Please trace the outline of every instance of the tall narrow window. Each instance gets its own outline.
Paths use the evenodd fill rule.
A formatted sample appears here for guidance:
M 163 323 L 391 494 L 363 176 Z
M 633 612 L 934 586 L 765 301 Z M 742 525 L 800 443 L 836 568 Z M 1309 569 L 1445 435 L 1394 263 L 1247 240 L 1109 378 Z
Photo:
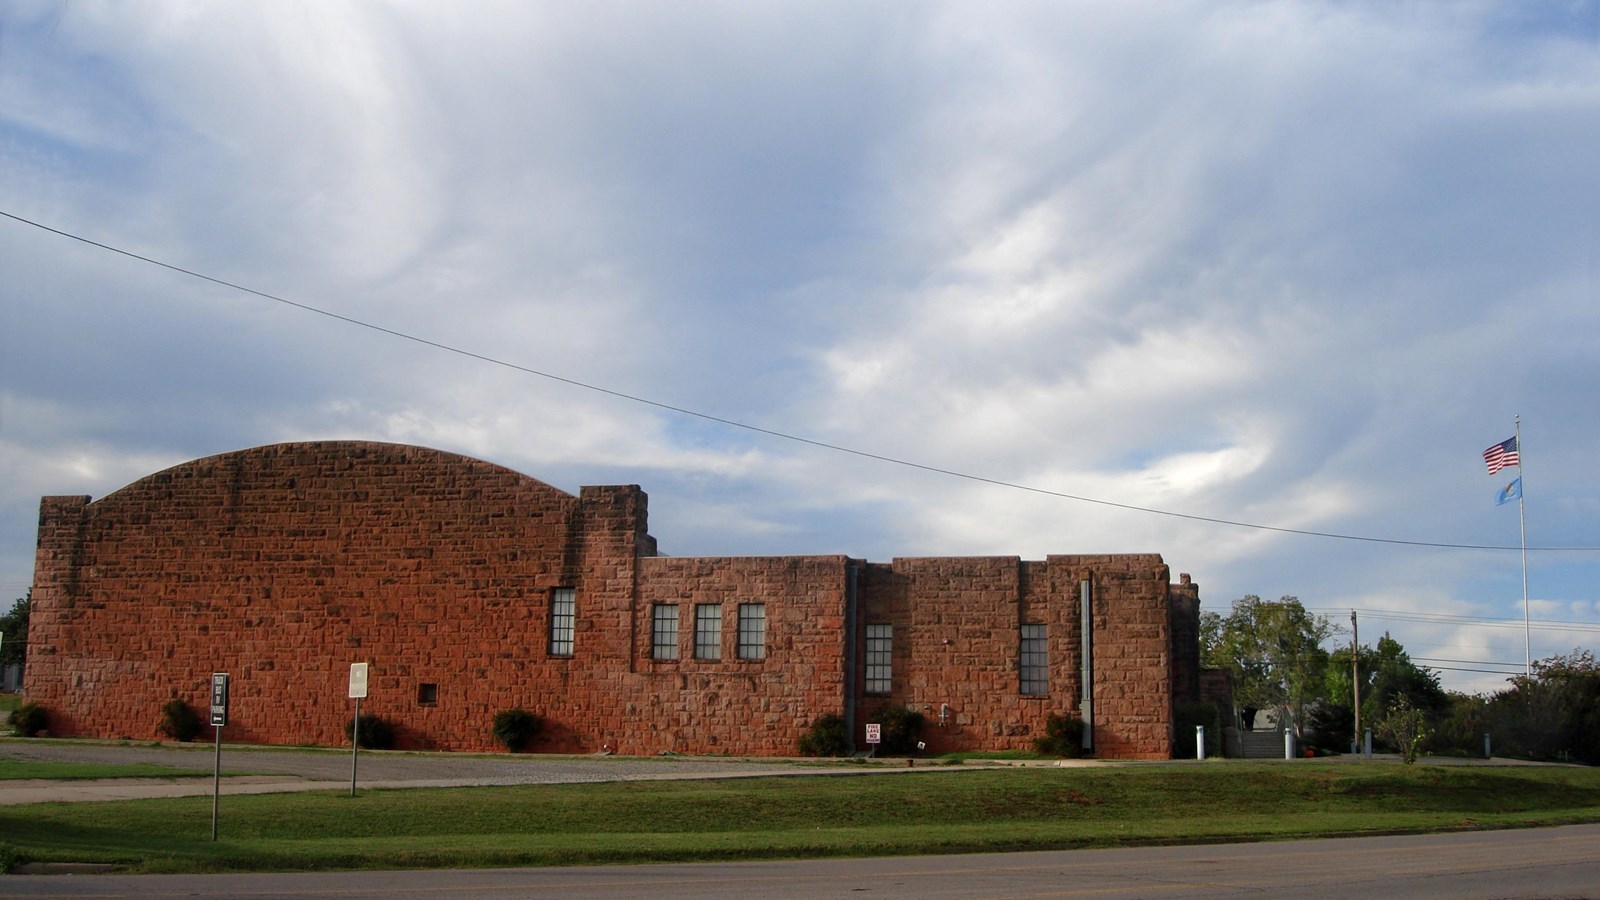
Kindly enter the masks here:
M 1023 624 L 1021 628 L 1020 655 L 1020 692 L 1024 695 L 1048 695 L 1048 654 L 1046 625 L 1040 624 Z
M 575 588 L 557 588 L 552 592 L 550 614 L 549 653 L 553 656 L 568 656 L 573 655 L 575 615 Z
M 678 635 L 679 613 L 677 604 L 655 604 L 652 609 L 652 658 L 659 660 L 674 660 L 678 658 Z
M 745 603 L 738 606 L 738 632 L 737 655 L 739 659 L 758 660 L 765 658 L 765 605 L 760 603 Z
M 695 642 L 694 655 L 696 659 L 707 660 L 720 660 L 722 629 L 722 609 L 720 604 L 700 604 L 695 606 Z
M 891 693 L 892 667 L 892 624 L 867 624 L 865 634 L 866 643 L 865 658 L 865 692 L 869 694 L 887 694 Z

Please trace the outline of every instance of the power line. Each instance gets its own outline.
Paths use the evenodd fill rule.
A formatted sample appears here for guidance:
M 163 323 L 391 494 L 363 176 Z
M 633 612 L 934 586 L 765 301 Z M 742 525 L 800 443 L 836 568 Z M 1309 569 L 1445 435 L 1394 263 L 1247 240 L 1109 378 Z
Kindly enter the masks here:
M 1518 671 L 1510 671 L 1502 674 L 1515 675 L 1525 674 L 1520 670 L 1524 667 L 1522 663 L 1506 663 L 1490 661 L 1465 660 L 1412 656 L 1412 661 L 1454 663 L 1463 665 L 1515 667 Z M 1446 668 L 1441 666 L 1427 666 L 1427 668 Z M 1473 671 L 1490 671 L 1479 669 Z
M 1524 674 L 1521 672 L 1505 672 L 1494 670 L 1475 668 L 1447 666 L 1435 666 L 1426 666 L 1426 668 L 1437 669 L 1444 671 L 1465 672 L 1504 675 L 1508 677 Z
M 296 309 L 456 355 L 661 410 L 812 447 L 903 467 L 998 487 L 1111 508 L 1192 521 L 1285 534 L 1357 542 L 1430 548 L 1491 551 L 1532 550 L 1542 552 L 1600 552 L 1600 547 L 1529 547 L 1406 540 L 1272 526 L 1172 511 L 1083 496 L 958 471 L 843 446 L 725 418 L 561 376 L 316 307 L 142 255 L 49 226 L 0 209 L 0 216 L 74 241 L 239 292 L 282 304 Z
M 1519 621 L 1488 621 L 1444 620 L 1404 614 L 1374 614 L 1368 614 L 1372 618 L 1430 624 L 1450 625 L 1468 627 L 1518 628 L 1530 627 L 1537 630 L 1552 631 L 1577 631 L 1587 633 L 1600 633 L 1600 624 L 1590 623 L 1574 623 L 1531 621 L 1525 625 Z
M 1524 627 L 1523 619 L 1447 614 L 1437 614 L 1403 611 L 1375 610 L 1357 608 L 1353 610 L 1364 617 L 1435 624 L 1495 627 Z M 1546 630 L 1600 631 L 1600 623 L 1553 620 L 1532 620 L 1527 624 Z M 1308 611 L 1323 614 L 1342 614 L 1350 610 L 1344 607 L 1306 607 Z

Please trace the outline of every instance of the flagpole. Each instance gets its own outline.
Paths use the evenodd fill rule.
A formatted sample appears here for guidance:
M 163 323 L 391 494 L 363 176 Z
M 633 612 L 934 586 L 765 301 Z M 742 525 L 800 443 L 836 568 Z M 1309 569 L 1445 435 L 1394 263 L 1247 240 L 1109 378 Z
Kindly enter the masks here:
M 1521 551 L 1525 636 L 1525 674 L 1531 677 L 1531 648 L 1526 534 L 1525 511 L 1525 501 L 1526 485 L 1524 479 L 1520 486 L 1518 501 L 1519 507 L 1519 521 L 1521 536 Z M 1524 450 L 1520 432 L 1520 414 L 1515 417 L 1515 430 L 1518 455 L 1518 476 L 1521 480 L 1524 474 L 1521 460 L 1524 454 Z

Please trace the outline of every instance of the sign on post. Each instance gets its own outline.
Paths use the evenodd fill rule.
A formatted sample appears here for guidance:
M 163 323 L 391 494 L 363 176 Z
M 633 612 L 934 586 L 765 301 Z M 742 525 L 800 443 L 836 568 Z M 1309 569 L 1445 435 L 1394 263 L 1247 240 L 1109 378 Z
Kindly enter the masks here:
M 352 663 L 350 669 L 348 698 L 353 699 L 367 698 L 368 673 L 368 663 L 363 662 L 359 663 Z
M 223 727 L 228 724 L 229 684 L 229 675 L 225 673 L 213 673 L 211 683 L 210 724 L 215 727 Z
M 215 731 L 215 747 L 211 839 L 217 841 L 220 786 L 221 729 L 227 725 L 229 700 L 229 674 L 217 672 L 212 674 L 211 686 L 210 721 Z
M 866 726 L 866 743 L 870 745 L 877 745 L 881 743 L 881 723 L 868 723 Z
M 351 663 L 350 669 L 348 697 L 355 701 L 355 713 L 352 722 L 352 769 L 350 794 L 353 798 L 356 794 L 357 773 L 359 752 L 360 701 L 368 695 L 368 662 Z

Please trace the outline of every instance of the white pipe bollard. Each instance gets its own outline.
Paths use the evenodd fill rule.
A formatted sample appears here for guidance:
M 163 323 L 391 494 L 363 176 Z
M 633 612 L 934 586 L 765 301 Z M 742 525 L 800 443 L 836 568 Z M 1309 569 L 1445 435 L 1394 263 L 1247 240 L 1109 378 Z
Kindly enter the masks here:
M 1370 728 L 1365 730 L 1364 735 L 1364 756 L 1369 759 L 1373 756 L 1372 743 L 1372 732 Z
M 1295 743 L 1293 731 L 1287 730 L 1284 732 L 1285 740 L 1285 759 L 1295 759 Z
M 1490 734 L 1486 732 L 1484 735 L 1484 757 L 1488 759 L 1492 758 Z
M 1205 726 L 1201 725 L 1196 725 L 1196 759 L 1201 760 L 1206 759 Z

